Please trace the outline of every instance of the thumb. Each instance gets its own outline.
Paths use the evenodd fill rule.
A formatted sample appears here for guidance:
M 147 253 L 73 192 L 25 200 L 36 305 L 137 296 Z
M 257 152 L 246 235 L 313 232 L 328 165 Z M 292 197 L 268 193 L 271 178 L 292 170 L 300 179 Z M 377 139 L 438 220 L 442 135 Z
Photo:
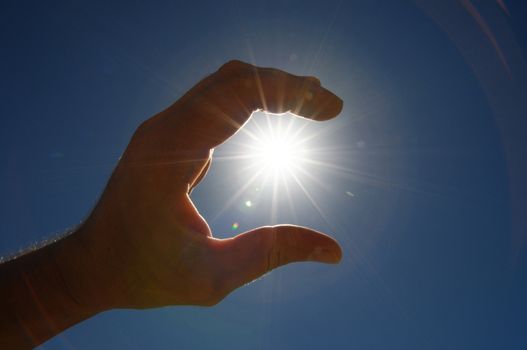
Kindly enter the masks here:
M 303 261 L 313 261 L 334 264 L 340 261 L 342 254 L 341 248 L 335 240 L 324 234 L 307 228 L 290 225 L 273 226 L 261 227 L 247 232 L 230 239 L 216 241 L 219 260 L 215 267 L 225 289 L 228 292 L 250 282 L 275 268 L 292 262 Z

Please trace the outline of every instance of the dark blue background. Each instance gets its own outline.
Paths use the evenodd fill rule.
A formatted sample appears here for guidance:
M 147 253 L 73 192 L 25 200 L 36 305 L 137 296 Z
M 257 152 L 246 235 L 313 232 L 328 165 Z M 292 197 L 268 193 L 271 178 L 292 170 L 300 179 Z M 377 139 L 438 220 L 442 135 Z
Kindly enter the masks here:
M 345 249 L 341 265 L 293 264 L 239 290 L 215 308 L 174 307 L 147 311 L 112 311 L 94 317 L 45 344 L 41 349 L 165 349 L 169 348 L 284 349 L 319 348 L 380 349 L 527 349 L 526 160 L 527 68 L 527 7 L 524 1 L 473 1 L 377 1 L 3 1 L 0 7 L 0 118 L 0 254 L 6 255 L 79 224 L 94 205 L 137 124 L 169 105 L 200 79 L 231 58 L 319 77 L 324 85 L 343 98 L 346 105 L 341 117 L 320 127 L 326 135 L 318 141 L 335 149 L 326 161 L 342 166 L 341 170 L 322 169 L 319 176 L 326 185 L 311 189 L 318 211 L 299 193 L 295 194 L 297 217 L 277 220 L 312 226 L 336 237 Z M 230 224 L 238 220 L 242 230 L 270 222 L 268 212 L 243 212 L 235 206 L 217 215 L 222 206 L 243 183 L 243 178 L 234 177 L 237 168 L 225 161 L 214 164 L 207 178 L 192 196 L 218 237 L 231 235 Z M 231 187 L 221 185 L 229 178 Z

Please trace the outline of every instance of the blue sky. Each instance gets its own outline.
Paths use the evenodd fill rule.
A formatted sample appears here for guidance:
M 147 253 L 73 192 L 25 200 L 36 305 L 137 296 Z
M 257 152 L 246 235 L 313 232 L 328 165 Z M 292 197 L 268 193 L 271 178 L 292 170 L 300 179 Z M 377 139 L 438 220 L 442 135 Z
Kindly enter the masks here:
M 269 188 L 246 190 L 230 207 L 222 208 L 247 179 L 236 161 L 216 161 L 204 182 L 193 193 L 194 201 L 218 238 L 232 236 L 231 223 L 239 222 L 239 231 L 275 222 L 303 224 L 327 232 L 340 241 L 345 254 L 339 266 L 293 263 L 235 292 L 215 308 L 174 307 L 145 311 L 120 310 L 104 313 L 74 327 L 40 349 L 165 349 L 169 348 L 282 349 L 342 348 L 357 349 L 525 349 L 527 345 L 527 224 L 526 220 L 527 98 L 527 7 L 524 1 L 404 1 L 372 1 L 100 1 L 1 2 L 0 8 L 1 64 L 0 193 L 0 253 L 5 255 L 79 224 L 92 208 L 137 124 L 169 105 L 201 78 L 232 58 L 288 70 L 294 74 L 317 75 L 324 85 L 343 98 L 345 106 L 340 118 L 324 124 L 307 124 L 327 166 L 314 171 L 320 183 L 306 180 L 306 188 L 316 203 L 316 208 L 299 189 L 291 191 L 293 206 L 282 197 L 276 200 L 280 215 L 270 216 Z M 214 153 L 219 159 L 245 142 L 241 133 Z M 242 205 L 248 198 L 256 202 L 250 209 Z

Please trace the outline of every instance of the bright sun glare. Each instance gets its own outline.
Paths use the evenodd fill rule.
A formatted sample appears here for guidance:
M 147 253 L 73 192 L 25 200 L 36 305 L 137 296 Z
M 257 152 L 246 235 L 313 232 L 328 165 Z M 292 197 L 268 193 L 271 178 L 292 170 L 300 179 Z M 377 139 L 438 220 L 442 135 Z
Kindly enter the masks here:
M 326 171 L 333 169 L 331 148 L 321 146 L 329 141 L 322 136 L 330 129 L 315 122 L 300 118 L 288 113 L 281 115 L 275 115 L 263 112 L 257 112 L 251 119 L 230 142 L 215 159 L 219 161 L 227 161 L 233 170 L 232 182 L 240 181 L 241 185 L 233 192 L 215 217 L 216 218 L 237 203 L 244 211 L 264 208 L 264 203 L 270 210 L 270 217 L 269 222 L 276 223 L 279 214 L 285 216 L 284 205 L 294 215 L 295 210 L 293 202 L 303 197 L 324 217 L 315 199 L 320 188 L 327 188 L 321 175 Z M 239 226 L 231 226 L 232 230 L 237 230 Z M 238 224 L 237 220 L 233 225 Z
M 231 176 L 226 178 L 225 189 L 233 191 L 212 220 L 216 220 L 231 208 L 237 208 L 245 213 L 269 213 L 268 223 L 277 224 L 283 215 L 288 221 L 295 220 L 297 205 L 311 204 L 324 220 L 328 218 L 316 201 L 319 196 L 326 196 L 331 189 L 331 185 L 323 180 L 328 172 L 345 171 L 333 164 L 336 148 L 329 145 L 334 142 L 327 137 L 336 129 L 329 124 L 324 124 L 301 118 L 289 113 L 279 115 L 263 112 L 256 112 L 251 119 L 215 156 L 215 161 L 221 161 L 228 166 Z M 231 231 L 238 231 L 240 218 L 235 218 L 231 227 Z
M 293 130 L 292 123 L 282 123 L 280 119 L 284 116 L 272 116 L 266 115 L 267 123 L 266 127 L 257 127 L 249 134 L 252 140 L 252 144 L 248 146 L 247 155 L 251 160 L 249 166 L 272 181 L 276 181 L 280 178 L 285 180 L 289 177 L 298 175 L 298 172 L 303 170 L 304 163 L 309 157 L 304 140 L 300 139 L 298 135 L 300 130 Z M 274 123 L 272 118 L 275 118 Z
M 262 166 L 273 172 L 282 174 L 291 171 L 297 164 L 299 160 L 298 158 L 300 151 L 295 145 L 284 137 L 271 137 L 265 140 L 261 140 L 258 146 L 260 150 L 256 152 L 256 156 L 261 160 Z

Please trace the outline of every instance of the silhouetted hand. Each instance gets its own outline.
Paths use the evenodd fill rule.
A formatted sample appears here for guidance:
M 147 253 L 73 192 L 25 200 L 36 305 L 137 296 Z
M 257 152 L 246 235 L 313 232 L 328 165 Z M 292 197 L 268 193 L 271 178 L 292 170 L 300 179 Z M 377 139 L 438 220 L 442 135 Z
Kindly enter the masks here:
M 231 61 L 200 82 L 173 105 L 145 122 L 138 128 L 114 172 L 99 202 L 89 217 L 75 232 L 58 242 L 1 266 L 0 279 L 7 284 L 0 299 L 5 300 L 7 310 L 0 320 L 0 344 L 36 345 L 70 326 L 99 312 L 115 308 L 145 308 L 169 305 L 214 305 L 235 289 L 277 267 L 291 262 L 309 260 L 335 264 L 341 259 L 341 250 L 336 241 L 321 233 L 298 226 L 261 227 L 229 239 L 214 239 L 208 225 L 195 208 L 189 196 L 191 190 L 204 176 L 211 161 L 212 149 L 231 137 L 247 120 L 253 111 L 262 109 L 275 113 L 290 111 L 298 115 L 317 120 L 326 120 L 334 117 L 342 110 L 342 100 L 320 86 L 317 78 L 296 76 L 274 69 L 257 67 L 238 61 Z
M 97 269 L 92 282 L 104 285 L 106 290 L 101 297 L 98 286 L 93 295 L 82 296 L 91 288 L 85 285 L 74 286 L 82 302 L 105 308 L 119 307 L 136 308 L 183 304 L 214 305 L 233 290 L 277 267 L 291 262 L 307 260 L 334 263 L 340 261 L 341 251 L 337 243 L 326 235 L 305 228 L 294 226 L 262 227 L 229 239 L 220 240 L 212 237 L 211 231 L 192 203 L 188 193 L 203 178 L 211 161 L 211 150 L 232 136 L 248 119 L 254 110 L 263 109 L 272 112 L 290 112 L 319 121 L 334 118 L 342 109 L 342 100 L 320 86 L 318 79 L 294 76 L 276 69 L 260 68 L 238 61 L 231 61 L 202 81 L 169 108 L 143 123 L 137 130 L 110 180 L 98 205 L 84 225 L 83 240 Z

